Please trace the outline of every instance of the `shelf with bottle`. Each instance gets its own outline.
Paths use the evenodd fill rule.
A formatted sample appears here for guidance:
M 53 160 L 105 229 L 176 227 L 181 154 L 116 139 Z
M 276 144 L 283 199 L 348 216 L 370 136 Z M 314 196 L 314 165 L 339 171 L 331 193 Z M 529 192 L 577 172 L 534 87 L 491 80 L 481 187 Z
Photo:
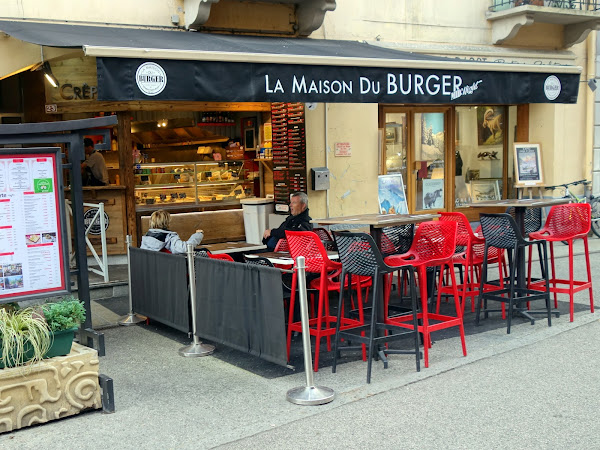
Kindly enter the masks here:
M 235 126 L 235 120 L 229 112 L 220 112 L 203 112 L 200 120 L 198 125 L 205 126 Z

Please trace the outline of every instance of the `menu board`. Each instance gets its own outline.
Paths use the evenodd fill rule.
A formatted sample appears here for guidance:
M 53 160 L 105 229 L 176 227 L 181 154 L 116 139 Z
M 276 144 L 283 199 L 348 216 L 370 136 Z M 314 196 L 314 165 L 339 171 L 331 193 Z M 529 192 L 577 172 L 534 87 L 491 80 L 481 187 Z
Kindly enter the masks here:
M 271 103 L 271 112 L 273 156 L 274 199 L 276 212 L 283 213 L 289 213 L 290 194 L 299 191 L 307 193 L 305 120 L 303 103 L 280 103 Z
M 37 149 L 33 150 L 12 149 L 0 151 L 0 302 L 20 297 L 59 291 L 66 291 L 65 263 L 65 254 L 63 246 L 61 211 L 62 191 L 57 172 L 57 149 Z

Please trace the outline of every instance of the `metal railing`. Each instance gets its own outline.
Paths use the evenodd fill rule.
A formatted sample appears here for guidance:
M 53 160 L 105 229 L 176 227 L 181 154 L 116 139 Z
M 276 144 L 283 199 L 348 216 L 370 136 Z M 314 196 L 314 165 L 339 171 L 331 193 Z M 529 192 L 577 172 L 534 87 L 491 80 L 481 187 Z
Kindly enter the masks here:
M 107 257 L 106 239 L 104 209 L 104 203 L 93 204 L 91 203 L 83 203 L 83 207 L 97 208 L 96 213 L 85 228 L 85 242 L 95 260 L 98 265 L 99 269 L 88 266 L 88 271 L 95 273 L 103 277 L 105 283 L 109 282 L 108 264 Z M 70 222 L 73 214 L 70 200 L 65 200 L 66 206 L 68 213 L 67 227 L 68 239 L 69 258 L 70 266 L 73 267 L 75 257 L 75 253 L 72 248 L 71 235 L 71 229 Z M 98 254 L 88 237 L 88 235 L 93 225 L 99 225 L 101 241 L 101 258 Z
M 526 5 L 566 9 L 588 11 L 600 11 L 600 0 L 493 0 L 492 5 L 488 8 L 492 12 L 496 12 Z

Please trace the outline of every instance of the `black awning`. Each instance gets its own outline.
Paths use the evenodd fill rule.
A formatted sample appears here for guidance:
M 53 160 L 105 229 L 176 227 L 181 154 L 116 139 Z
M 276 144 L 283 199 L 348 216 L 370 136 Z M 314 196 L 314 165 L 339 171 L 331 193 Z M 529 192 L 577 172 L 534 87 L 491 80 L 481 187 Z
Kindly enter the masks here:
M 0 29 L 15 38 L 44 46 L 82 48 L 88 56 L 97 56 L 99 100 L 248 101 L 278 101 L 466 104 L 575 103 L 578 95 L 580 67 L 571 66 L 540 66 L 463 61 L 395 50 L 357 42 L 347 41 L 210 34 L 187 31 L 71 25 L 47 23 L 0 21 Z

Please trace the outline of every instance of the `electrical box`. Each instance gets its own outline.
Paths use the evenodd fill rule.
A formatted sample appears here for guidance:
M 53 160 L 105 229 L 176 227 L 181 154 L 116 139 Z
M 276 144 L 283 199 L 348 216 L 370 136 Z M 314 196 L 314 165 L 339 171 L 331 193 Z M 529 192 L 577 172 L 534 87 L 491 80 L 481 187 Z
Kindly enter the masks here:
M 330 187 L 330 173 L 328 168 L 324 167 L 318 167 L 314 168 L 311 168 L 312 190 L 328 190 Z

